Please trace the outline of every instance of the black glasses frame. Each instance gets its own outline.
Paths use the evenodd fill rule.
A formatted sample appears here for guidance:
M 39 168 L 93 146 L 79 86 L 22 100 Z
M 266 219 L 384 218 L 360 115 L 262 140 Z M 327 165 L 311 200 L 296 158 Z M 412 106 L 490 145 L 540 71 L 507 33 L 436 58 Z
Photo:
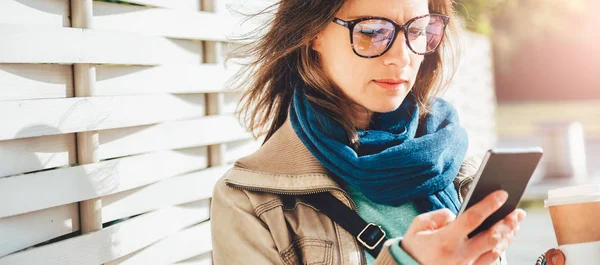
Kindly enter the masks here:
M 366 17 L 355 19 L 356 20 L 347 21 L 337 18 L 337 17 L 333 19 L 333 22 L 341 26 L 348 28 L 350 35 L 350 42 L 354 53 L 358 56 L 364 58 L 375 58 L 380 56 L 386 53 L 393 45 L 397 37 L 399 31 L 403 31 L 404 33 L 407 47 L 414 53 L 420 55 L 425 55 L 433 53 L 437 49 L 441 43 L 445 34 L 445 29 L 449 22 L 450 18 L 442 14 L 433 13 L 415 17 L 406 22 L 403 26 L 390 19 L 382 17 Z M 392 39 L 384 51 L 376 55 L 370 56 L 365 56 L 358 53 L 355 49 L 353 43 L 353 31 L 355 26 L 359 23 L 366 20 L 372 20 L 374 19 L 383 20 L 389 22 L 393 25 L 395 29 L 393 33 Z M 444 22 L 442 34 L 440 41 L 431 51 L 423 53 L 416 52 L 411 46 L 409 42 L 408 33 L 409 26 L 418 19 L 424 18 L 429 16 L 433 16 L 440 17 L 443 22 Z

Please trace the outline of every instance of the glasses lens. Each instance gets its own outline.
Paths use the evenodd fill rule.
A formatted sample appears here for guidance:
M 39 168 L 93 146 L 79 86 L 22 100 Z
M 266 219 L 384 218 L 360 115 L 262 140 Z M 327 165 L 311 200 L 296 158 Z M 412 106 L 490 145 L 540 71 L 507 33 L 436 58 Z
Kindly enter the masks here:
M 431 15 L 415 20 L 410 24 L 406 33 L 409 45 L 416 53 L 428 53 L 436 49 L 441 42 L 444 34 L 445 24 L 446 23 L 443 17 L 435 15 Z
M 388 46 L 391 42 L 395 29 L 393 24 L 387 21 L 378 19 L 373 19 L 371 20 L 364 20 L 355 25 L 353 32 L 353 49 L 359 54 L 363 56 L 375 56 L 381 54 Z

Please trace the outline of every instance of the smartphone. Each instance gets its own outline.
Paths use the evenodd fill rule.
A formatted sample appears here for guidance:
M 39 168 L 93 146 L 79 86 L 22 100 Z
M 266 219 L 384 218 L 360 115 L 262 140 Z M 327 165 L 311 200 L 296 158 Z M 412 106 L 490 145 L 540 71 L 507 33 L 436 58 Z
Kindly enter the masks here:
M 539 147 L 533 147 L 531 148 L 496 148 L 488 150 L 479 169 L 476 174 L 470 189 L 462 205 L 459 215 L 472 206 L 479 202 L 492 192 L 499 190 L 505 190 L 509 196 L 505 204 L 490 216 L 477 228 L 469 234 L 469 239 L 481 232 L 486 230 L 515 210 L 542 156 L 543 150 Z

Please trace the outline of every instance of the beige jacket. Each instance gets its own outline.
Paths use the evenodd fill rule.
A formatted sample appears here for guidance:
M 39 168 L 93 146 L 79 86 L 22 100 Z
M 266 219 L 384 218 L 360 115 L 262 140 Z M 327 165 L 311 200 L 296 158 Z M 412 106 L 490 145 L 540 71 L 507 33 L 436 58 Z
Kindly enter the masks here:
M 332 221 L 328 217 L 294 195 L 303 195 L 324 192 L 330 192 L 349 207 L 356 210 L 356 206 L 347 193 L 328 175 L 326 170 L 297 137 L 288 120 L 257 152 L 237 161 L 235 165 L 215 186 L 212 202 L 211 215 L 211 223 L 213 250 L 213 262 L 218 265 L 225 264 L 315 264 L 365 265 L 366 261 L 363 250 L 352 235 Z M 477 169 L 475 164 L 464 164 L 455 183 L 466 191 L 469 180 L 463 177 L 472 173 Z M 385 246 L 374 264 L 397 264 Z M 385 243 L 390 244 L 391 240 Z

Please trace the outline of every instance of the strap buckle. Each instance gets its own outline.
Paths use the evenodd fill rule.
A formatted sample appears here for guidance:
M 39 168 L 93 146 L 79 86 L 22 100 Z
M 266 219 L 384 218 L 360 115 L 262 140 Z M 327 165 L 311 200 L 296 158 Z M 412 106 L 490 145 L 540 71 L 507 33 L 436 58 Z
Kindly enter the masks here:
M 386 238 L 386 234 L 382 227 L 377 225 L 373 223 L 370 223 L 358 234 L 357 239 L 363 246 L 370 250 L 374 249 Z M 365 237 L 363 240 L 363 236 Z

